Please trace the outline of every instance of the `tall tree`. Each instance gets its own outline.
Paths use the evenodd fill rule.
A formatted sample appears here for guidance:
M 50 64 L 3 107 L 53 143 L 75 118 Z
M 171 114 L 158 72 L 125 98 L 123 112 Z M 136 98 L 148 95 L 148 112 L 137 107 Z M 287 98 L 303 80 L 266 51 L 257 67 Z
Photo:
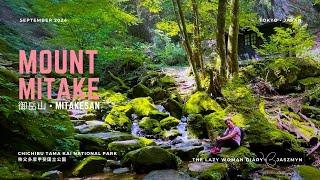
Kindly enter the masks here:
M 194 36 L 193 41 L 194 39 L 194 57 L 197 67 L 200 67 L 202 72 L 204 72 L 204 67 L 202 53 L 201 40 L 200 35 L 200 31 L 199 14 L 199 10 L 198 5 L 196 0 L 192 0 L 192 4 L 193 18 Z
M 239 0 L 231 0 L 231 23 L 229 27 L 228 40 L 228 54 L 230 62 L 229 67 L 229 72 L 234 75 L 236 75 L 237 74 L 239 70 L 238 63 L 238 44 L 239 24 Z
M 220 60 L 220 68 L 219 73 L 222 79 L 222 83 L 223 82 L 227 79 L 227 74 L 226 57 L 226 53 L 225 34 L 225 28 L 226 12 L 227 0 L 219 0 L 218 6 L 217 25 L 217 33 L 216 38 L 217 42 L 218 60 Z
M 197 71 L 196 64 L 194 58 L 194 56 L 191 44 L 188 36 L 186 24 L 184 14 L 183 12 L 181 0 L 172 0 L 174 6 L 177 12 L 178 16 L 177 22 L 180 23 L 181 33 L 183 40 L 182 40 L 186 50 L 188 58 L 188 60 L 195 78 L 197 89 L 198 90 L 202 90 L 202 89 L 198 72 Z

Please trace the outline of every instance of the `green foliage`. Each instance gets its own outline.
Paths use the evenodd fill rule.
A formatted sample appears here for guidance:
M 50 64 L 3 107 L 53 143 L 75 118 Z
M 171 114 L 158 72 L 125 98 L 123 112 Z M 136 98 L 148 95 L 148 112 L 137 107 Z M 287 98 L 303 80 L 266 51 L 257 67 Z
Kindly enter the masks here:
M 300 71 L 299 67 L 298 67 L 293 59 L 287 58 L 280 58 L 273 60 L 268 66 L 277 78 L 273 83 L 276 87 L 278 87 L 288 82 L 292 82 L 297 79 L 295 71 L 296 72 Z M 293 76 L 288 76 L 291 75 Z
M 148 47 L 144 47 L 146 48 L 154 54 L 154 61 L 157 62 L 161 62 L 162 64 L 169 65 L 176 65 L 186 63 L 186 55 L 183 48 L 178 44 L 173 43 L 171 39 L 165 34 L 161 31 L 159 30 L 155 30 L 154 32 L 154 36 L 153 43 Z M 167 25 L 169 24 L 162 23 L 157 25 L 158 28 L 162 27 Z
M 311 49 L 314 43 L 314 37 L 309 34 L 307 30 L 307 25 L 305 25 L 301 24 L 301 20 L 297 17 L 292 23 L 290 28 L 278 27 L 274 28 L 276 33 L 272 35 L 271 34 L 270 41 L 264 44 L 261 49 L 258 50 L 261 54 L 266 55 L 275 55 L 279 54 L 279 55 L 292 57 L 296 56 L 300 56 L 302 55 L 307 51 Z

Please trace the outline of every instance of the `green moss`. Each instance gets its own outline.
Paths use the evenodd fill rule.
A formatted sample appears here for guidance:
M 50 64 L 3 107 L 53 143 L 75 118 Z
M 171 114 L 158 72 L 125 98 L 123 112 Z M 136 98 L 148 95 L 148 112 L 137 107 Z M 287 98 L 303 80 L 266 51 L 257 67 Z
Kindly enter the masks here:
M 159 130 L 160 124 L 158 120 L 150 118 L 151 117 L 144 117 L 139 123 L 140 128 L 141 128 L 145 130 L 147 134 L 154 134 L 159 133 Z
M 179 164 L 179 158 L 177 157 L 173 154 L 166 150 L 159 147 L 153 146 L 148 146 L 130 152 L 125 155 L 121 162 L 123 166 L 132 166 L 135 172 L 140 173 L 145 173 L 158 169 L 177 169 Z
M 185 109 L 187 113 L 192 114 L 199 114 L 204 113 L 208 111 L 210 112 L 214 111 L 221 111 L 222 109 L 218 103 L 210 97 L 207 93 L 203 92 L 196 92 L 196 93 L 192 95 L 186 103 Z
M 301 165 L 297 167 L 297 170 L 300 176 L 305 180 L 313 180 L 317 177 L 320 177 L 320 170 L 314 167 L 305 165 Z
M 164 87 L 171 86 L 175 84 L 175 80 L 170 76 L 166 75 L 162 77 L 159 79 L 159 81 L 160 85 Z
M 239 111 L 248 112 L 252 111 L 253 109 L 257 108 L 257 102 L 250 88 L 245 85 L 242 79 L 235 78 L 230 81 L 229 81 L 225 87 L 223 87 L 222 92 L 223 95 L 226 99 L 229 104 L 233 107 Z
M 133 87 L 131 87 L 133 88 L 129 90 L 129 93 L 130 97 L 136 98 L 141 97 L 147 97 L 151 95 L 152 91 L 147 87 L 141 83 L 139 83 Z
M 36 172 L 30 173 L 31 172 L 22 171 L 19 166 L 16 162 L 16 159 L 13 160 L 15 161 L 9 162 L 8 160 L 2 159 L 0 161 L 0 179 L 28 179 L 44 179 L 42 178 L 41 177 L 40 172 Z M 6 154 L 1 154 L 4 155 L 8 158 L 8 155 Z
M 206 122 L 202 116 L 201 114 L 192 114 L 188 116 L 188 124 L 187 128 L 188 132 L 189 133 L 191 137 L 195 137 L 202 138 L 208 137 L 207 127 L 206 126 Z
M 140 137 L 139 136 L 138 141 L 145 146 L 152 146 L 157 144 L 151 139 L 148 139 L 144 137 Z
M 143 97 L 139 98 L 136 98 L 130 101 L 128 105 L 131 106 L 136 114 L 141 117 L 150 116 L 150 117 L 158 119 L 159 118 L 168 116 L 167 114 L 163 113 L 158 110 L 157 110 L 156 106 L 152 104 L 152 99 L 149 97 Z
M 249 149 L 243 146 L 238 147 L 240 148 L 234 149 L 230 149 L 222 152 L 220 155 L 223 158 L 251 158 L 255 156 L 253 155 L 255 154 L 251 153 Z M 245 170 L 245 172 L 246 174 L 248 170 L 253 170 L 251 169 L 257 168 L 257 164 L 253 162 L 244 162 L 230 161 L 232 162 L 228 162 L 228 165 L 233 168 L 241 170 Z
M 106 116 L 105 121 L 108 124 L 114 129 L 116 130 L 120 130 L 127 131 L 127 132 L 131 131 L 132 122 L 131 121 L 128 117 L 128 116 L 132 110 L 131 106 L 126 105 L 124 106 L 114 106 L 108 115 Z
M 105 158 L 97 156 L 89 156 L 84 159 L 76 166 L 72 172 L 72 175 L 77 176 L 84 176 L 96 173 L 102 172 L 106 161 L 107 161 Z
M 179 135 L 179 133 L 177 129 L 172 129 L 168 131 L 166 130 L 162 131 L 161 136 L 165 139 L 173 139 Z
M 219 180 L 224 178 L 227 172 L 227 165 L 224 163 L 215 163 L 205 171 L 198 176 L 198 179 L 201 180 Z
M 111 90 L 106 90 L 108 91 L 101 92 L 99 96 L 101 97 L 99 98 L 107 101 L 107 103 L 114 105 L 124 105 L 127 101 L 128 100 L 126 96 L 123 94 L 119 93 L 115 93 L 115 92 Z
M 164 129 L 171 129 L 169 128 L 173 127 L 177 126 L 180 122 L 181 121 L 176 118 L 171 116 L 169 117 L 168 117 L 160 121 L 160 127 Z
M 300 83 L 305 86 L 309 88 L 312 87 L 317 84 L 320 84 L 320 77 L 309 77 L 301 80 L 299 80 L 299 84 Z

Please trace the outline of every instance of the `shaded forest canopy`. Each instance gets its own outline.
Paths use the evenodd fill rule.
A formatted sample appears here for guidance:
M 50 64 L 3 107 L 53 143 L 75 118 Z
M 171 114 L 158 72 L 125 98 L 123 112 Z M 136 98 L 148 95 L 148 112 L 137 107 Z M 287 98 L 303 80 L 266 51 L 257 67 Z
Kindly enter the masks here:
M 245 178 L 256 176 L 260 178 L 289 178 L 300 177 L 311 179 L 319 174 L 320 158 L 319 154 L 320 100 L 320 35 L 319 14 L 315 7 L 320 4 L 317 0 L 309 1 L 277 0 L 273 1 L 225 0 L 128 0 L 81 1 L 75 0 L 47 1 L 43 0 L 19 1 L 0 0 L 0 136 L 4 137 L 0 147 L 0 178 L 12 178 L 25 179 L 50 177 L 46 172 L 53 169 L 63 172 L 63 177 L 82 177 L 91 176 L 101 178 L 97 173 L 104 173 L 103 169 L 110 169 L 104 177 L 122 177 L 116 175 L 120 168 L 126 168 L 128 173 L 121 178 L 135 177 L 140 173 L 147 176 L 162 176 L 158 169 L 172 169 L 164 173 L 173 178 L 179 175 L 201 179 Z M 96 95 L 100 96 L 101 109 L 76 112 L 50 108 L 45 111 L 18 110 L 19 52 L 22 48 L 25 52 L 45 50 L 96 50 L 99 55 L 95 57 L 93 72 L 93 63 L 84 63 L 83 72 L 78 73 L 68 72 L 64 73 L 54 72 L 38 74 L 24 74 L 25 78 L 56 78 L 71 82 L 73 78 L 100 78 Z M 222 158 L 250 158 L 275 151 L 279 157 L 296 157 L 303 158 L 303 164 L 287 163 L 279 163 L 275 166 L 280 170 L 270 173 L 265 163 L 245 162 L 241 163 L 237 162 L 201 164 L 201 171 L 194 171 L 192 157 L 207 159 L 213 156 L 208 150 L 215 138 L 226 129 L 224 119 L 231 115 L 234 123 L 245 131 L 244 145 L 234 150 L 225 148 L 217 157 Z M 71 156 L 66 163 L 18 163 L 16 156 L 19 151 L 115 151 L 119 156 L 109 159 L 98 156 Z M 259 60 L 249 60 L 244 64 L 239 63 L 239 38 L 244 28 L 254 34 L 264 42 L 258 47 L 247 44 L 262 58 Z M 290 18 L 295 19 L 286 26 L 275 27 L 267 37 L 257 28 L 260 24 L 259 18 Z M 35 23 L 19 23 L 18 19 L 25 17 L 54 18 L 66 18 L 67 22 Z M 60 82 L 52 83 L 52 90 L 58 92 Z M 84 92 L 87 96 L 89 92 L 89 85 L 84 85 Z M 49 104 L 53 102 L 49 98 L 43 100 Z M 83 61 L 90 60 L 84 56 Z

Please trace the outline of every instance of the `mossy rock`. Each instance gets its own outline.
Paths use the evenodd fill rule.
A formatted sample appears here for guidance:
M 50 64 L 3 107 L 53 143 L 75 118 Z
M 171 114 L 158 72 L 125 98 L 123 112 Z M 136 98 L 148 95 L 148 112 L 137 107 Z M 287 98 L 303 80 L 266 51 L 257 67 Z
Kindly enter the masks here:
M 150 139 L 143 137 L 138 137 L 137 141 L 138 140 L 143 146 L 154 146 L 157 144 L 151 139 Z
M 144 145 L 140 143 L 141 142 L 135 139 L 133 140 L 117 141 L 111 142 L 108 146 L 109 150 L 112 151 L 117 152 L 118 155 L 123 156 L 127 153 L 133 150 L 139 149 L 140 148 L 144 146 Z
M 159 85 L 163 87 L 167 87 L 174 86 L 175 84 L 175 80 L 170 76 L 166 75 L 162 77 L 159 79 Z
M 157 119 L 166 117 L 169 115 L 159 111 L 153 103 L 152 105 L 152 99 L 149 97 L 143 97 L 139 98 L 136 98 L 130 101 L 128 105 L 132 107 L 134 111 L 134 113 L 138 115 L 140 117 L 144 117 L 149 116 L 149 117 Z
M 99 138 L 105 141 L 106 144 L 108 144 L 114 141 L 118 141 L 129 140 L 135 139 L 135 137 L 131 134 L 123 132 L 107 132 L 103 133 L 96 133 L 86 134 L 87 136 L 91 136 Z
M 152 98 L 155 102 L 157 102 L 164 99 L 168 97 L 167 91 L 161 88 L 161 87 L 157 87 L 151 90 L 150 98 L 151 96 Z
M 179 165 L 179 158 L 177 157 L 173 154 L 166 150 L 159 147 L 151 146 L 147 146 L 149 147 L 144 147 L 130 152 L 126 154 L 122 160 L 122 165 L 125 166 L 132 166 L 135 172 L 140 173 L 147 173 L 153 170 L 168 169 L 177 169 Z
M 78 134 L 73 137 L 77 140 L 80 141 L 80 150 L 83 151 L 101 151 L 99 152 L 105 151 L 107 150 L 107 146 L 106 142 L 102 139 L 91 135 L 89 134 Z
M 139 123 L 139 127 L 143 129 L 144 129 L 145 133 L 148 134 L 156 134 L 160 132 L 160 124 L 158 120 L 150 118 L 151 117 L 144 117 Z
M 294 174 L 293 176 L 297 178 L 302 178 L 304 180 L 313 180 L 318 177 L 319 179 L 320 175 L 320 170 L 312 166 L 303 165 L 299 165 L 296 169 Z
M 222 153 L 218 155 L 221 157 L 224 158 L 253 158 L 254 156 L 254 154 L 247 148 L 243 146 L 238 147 L 240 148 L 232 149 L 228 149 L 224 151 L 220 152 Z M 250 170 L 252 170 L 258 167 L 259 166 L 255 163 L 250 161 L 246 162 L 241 162 L 233 161 L 227 163 L 229 167 L 234 169 L 241 170 L 243 171 L 244 175 L 248 176 L 250 174 L 245 174 Z
M 204 160 L 205 159 L 207 159 L 211 157 L 212 156 L 210 151 L 208 150 L 203 150 L 199 152 L 197 156 L 197 158 L 200 158 Z
M 105 121 L 106 123 L 110 125 L 112 129 L 116 130 L 120 130 L 128 132 L 132 131 L 131 130 L 132 123 L 131 120 L 127 117 L 132 113 L 132 109 L 131 106 L 127 105 L 123 106 L 114 106 L 108 115 L 106 116 Z
M 187 129 L 189 134 L 193 137 L 202 138 L 207 138 L 208 136 L 207 128 L 207 124 L 205 120 L 204 119 L 201 114 L 190 114 L 188 117 L 189 120 L 188 121 Z
M 183 113 L 183 105 L 179 102 L 172 98 L 169 98 L 163 103 L 162 104 L 165 108 L 170 114 L 170 115 L 179 119 L 182 117 Z
M 98 93 L 100 93 L 99 97 L 101 98 L 99 99 L 105 100 L 108 104 L 115 105 L 124 105 L 128 100 L 125 94 L 124 94 L 117 92 L 117 93 L 111 90 L 101 90 L 103 91 Z
M 138 83 L 138 84 L 132 87 L 133 88 L 129 90 L 129 93 L 130 97 L 134 98 L 143 97 L 147 97 L 151 95 L 152 93 L 151 89 L 150 89 L 141 83 Z
M 213 165 L 203 172 L 197 177 L 197 179 L 202 180 L 217 180 L 224 179 L 227 175 L 227 164 L 223 163 L 214 163 Z
M 104 158 L 99 156 L 90 156 L 88 157 L 87 157 L 81 161 L 80 162 L 74 169 L 72 172 L 72 175 L 75 176 L 80 176 L 80 177 L 103 172 L 103 167 L 104 169 L 105 163 L 108 161 Z
M 185 111 L 189 114 L 207 114 L 218 111 L 221 111 L 222 109 L 218 103 L 210 97 L 207 93 L 203 92 L 196 92 L 196 93 L 192 95 L 186 103 L 185 107 Z
M 166 140 L 172 140 L 178 136 L 179 136 L 179 131 L 176 129 L 172 129 L 168 130 L 163 130 L 161 133 L 162 138 Z
M 160 121 L 160 127 L 163 129 L 168 129 L 166 130 L 173 128 L 171 127 L 176 127 L 180 122 L 181 121 L 176 118 L 171 116 L 166 118 L 165 118 Z

